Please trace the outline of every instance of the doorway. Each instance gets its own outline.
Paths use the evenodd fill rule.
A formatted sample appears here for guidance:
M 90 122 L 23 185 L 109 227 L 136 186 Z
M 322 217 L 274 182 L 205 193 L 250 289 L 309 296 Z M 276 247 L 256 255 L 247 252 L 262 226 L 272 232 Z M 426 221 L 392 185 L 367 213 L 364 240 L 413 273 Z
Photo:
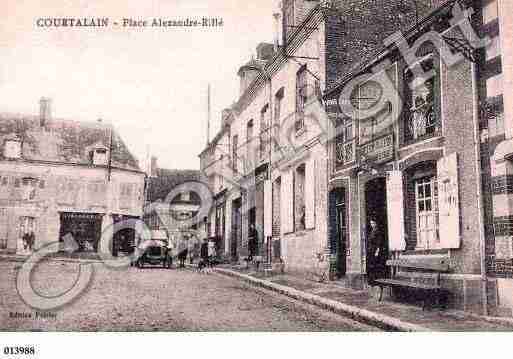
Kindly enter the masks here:
M 256 208 L 254 207 L 249 210 L 248 215 L 248 255 L 250 249 L 249 240 L 251 228 L 257 228 L 256 225 Z M 259 254 L 258 250 L 259 248 L 258 237 L 254 245 L 255 245 L 254 252 L 257 256 Z M 259 234 L 258 231 L 257 234 Z
M 366 229 L 365 238 L 367 239 L 366 246 L 366 264 L 367 274 L 369 278 L 373 278 L 384 275 L 384 263 L 388 257 L 388 229 L 387 200 L 386 195 L 387 191 L 386 184 L 386 178 L 378 178 L 368 181 L 365 188 L 366 208 Z M 380 251 L 379 259 L 375 259 L 375 252 L 376 246 L 369 242 L 369 238 L 371 227 L 370 223 L 372 219 L 376 222 L 378 236 L 383 239 L 378 238 Z
M 347 216 L 346 193 L 345 188 L 337 188 L 330 192 L 330 234 L 331 240 L 330 251 L 332 256 L 336 259 L 335 264 L 332 268 L 332 271 L 337 279 L 344 277 L 346 274 L 346 262 L 347 258 L 348 236 Z
M 242 201 L 240 197 L 232 202 L 232 218 L 231 239 L 231 243 L 230 248 L 231 256 L 232 260 L 237 261 L 238 259 L 238 246 L 242 237 L 242 214 L 241 216 Z

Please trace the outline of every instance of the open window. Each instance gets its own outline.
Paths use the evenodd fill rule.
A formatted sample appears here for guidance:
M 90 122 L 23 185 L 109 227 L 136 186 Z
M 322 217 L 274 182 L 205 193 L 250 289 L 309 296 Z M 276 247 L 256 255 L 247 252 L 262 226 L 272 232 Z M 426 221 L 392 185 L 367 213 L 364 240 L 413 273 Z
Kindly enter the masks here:
M 420 60 L 419 62 L 406 70 L 404 74 L 404 87 L 405 91 L 404 95 L 405 105 L 405 138 L 406 142 L 414 142 L 437 136 L 441 134 L 441 126 L 439 106 L 440 98 L 440 76 L 438 55 L 431 53 Z M 425 79 L 416 77 L 414 69 L 420 66 L 424 73 L 432 73 L 433 77 Z

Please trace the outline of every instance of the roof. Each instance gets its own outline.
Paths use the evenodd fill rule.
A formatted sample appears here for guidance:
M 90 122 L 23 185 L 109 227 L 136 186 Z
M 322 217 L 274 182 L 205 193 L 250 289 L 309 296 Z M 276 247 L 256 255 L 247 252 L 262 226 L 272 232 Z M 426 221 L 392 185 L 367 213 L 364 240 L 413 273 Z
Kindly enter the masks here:
M 327 81 L 327 92 L 336 87 L 350 74 L 375 58 L 386 50 L 385 40 L 399 30 L 404 34 L 410 31 L 427 18 L 433 15 L 435 10 L 456 0 L 418 0 L 414 1 L 394 0 L 334 0 L 337 11 L 330 14 L 331 21 L 336 25 L 336 18 L 343 23 L 343 35 L 338 37 L 337 51 L 331 60 L 336 63 L 337 75 Z
M 4 141 L 17 136 L 22 142 L 22 151 L 24 160 L 70 164 L 79 164 L 90 165 L 90 159 L 89 154 L 92 149 L 103 148 L 109 149 L 111 145 L 111 133 L 112 135 L 112 153 L 111 166 L 115 168 L 140 171 L 138 162 L 130 152 L 120 136 L 112 126 L 99 122 L 85 122 L 70 120 L 55 119 L 47 120 L 43 128 L 38 116 L 28 116 L 16 114 L 0 113 L 0 148 L 4 145 Z M 0 152 L 0 160 L 4 159 L 2 150 Z
M 148 184 L 147 195 L 148 201 L 152 203 L 158 201 L 158 200 L 165 201 L 168 194 L 176 187 L 184 183 L 192 181 L 198 181 L 205 182 L 204 177 L 201 171 L 197 170 L 160 169 L 157 169 L 156 177 L 152 177 L 148 178 Z M 190 200 L 195 200 L 192 196 Z

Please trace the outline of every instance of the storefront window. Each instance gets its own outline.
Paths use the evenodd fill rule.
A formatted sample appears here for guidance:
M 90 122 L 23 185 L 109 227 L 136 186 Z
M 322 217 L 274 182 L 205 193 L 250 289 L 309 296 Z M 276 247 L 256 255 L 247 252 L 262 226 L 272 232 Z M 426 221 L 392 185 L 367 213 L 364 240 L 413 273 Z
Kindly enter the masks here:
M 438 211 L 438 190 L 437 181 L 435 176 L 421 178 L 415 181 L 416 220 L 417 242 L 417 249 L 430 249 L 438 247 L 440 243 Z

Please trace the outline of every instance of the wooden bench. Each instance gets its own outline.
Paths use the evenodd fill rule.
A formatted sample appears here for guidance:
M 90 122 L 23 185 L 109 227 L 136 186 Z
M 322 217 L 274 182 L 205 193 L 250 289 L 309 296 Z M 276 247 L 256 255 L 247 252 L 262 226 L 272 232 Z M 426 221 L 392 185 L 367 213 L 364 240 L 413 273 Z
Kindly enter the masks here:
M 374 282 L 380 287 L 380 292 L 379 301 L 382 301 L 383 291 L 383 287 L 400 288 L 409 288 L 415 290 L 424 292 L 422 309 L 425 310 L 427 301 L 435 297 L 437 305 L 440 306 L 440 298 L 442 291 L 440 280 L 441 273 L 445 273 L 449 271 L 450 267 L 448 258 L 431 258 L 429 259 L 406 259 L 388 260 L 386 264 L 388 267 L 392 267 L 392 278 L 388 279 L 378 279 Z M 424 272 L 435 273 L 435 284 L 414 283 L 411 279 L 401 279 L 396 277 L 399 268 L 404 268 L 409 269 L 420 270 Z

